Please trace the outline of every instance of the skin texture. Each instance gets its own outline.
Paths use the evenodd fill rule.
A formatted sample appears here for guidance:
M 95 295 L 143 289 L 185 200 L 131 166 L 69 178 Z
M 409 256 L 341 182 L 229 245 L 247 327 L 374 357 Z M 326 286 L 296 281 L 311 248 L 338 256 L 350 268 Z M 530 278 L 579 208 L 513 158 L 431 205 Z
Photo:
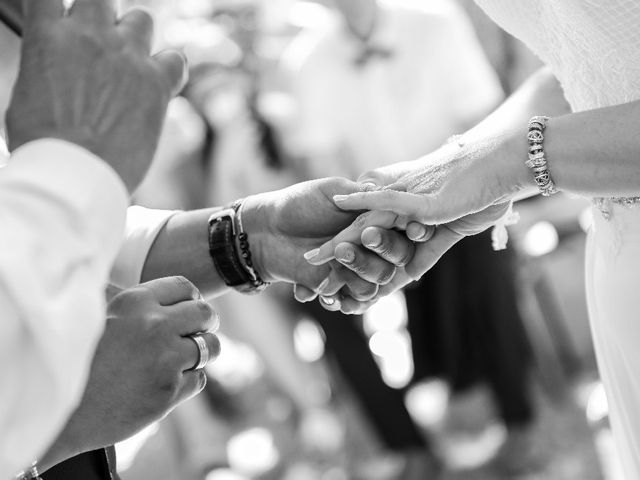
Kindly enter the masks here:
M 154 155 L 169 100 L 181 90 L 186 80 L 185 59 L 176 51 L 166 51 L 150 57 L 153 22 L 148 13 L 139 9 L 132 10 L 117 20 L 114 0 L 77 0 L 69 14 L 64 16 L 63 0 L 25 0 L 22 54 L 19 74 L 7 116 L 7 132 L 9 147 L 11 151 L 33 140 L 44 138 L 57 138 L 77 144 L 96 154 L 118 173 L 129 190 L 133 191 L 142 179 Z
M 162 418 L 180 403 L 200 392 L 206 384 L 206 377 L 203 371 L 190 371 L 199 358 L 195 342 L 185 336 L 203 331 L 213 361 L 220 352 L 220 343 L 213 333 L 219 326 L 218 317 L 193 284 L 182 277 L 169 277 L 156 280 L 119 293 L 109 302 L 105 332 L 99 344 L 93 361 L 87 386 L 81 402 L 52 448 L 39 462 L 42 471 L 80 453 L 114 444 L 131 436 L 150 424 Z
M 353 313 L 367 306 L 369 301 L 376 296 L 379 284 L 389 282 L 396 272 L 395 261 L 412 257 L 414 246 L 405 236 L 391 232 L 384 237 L 394 244 L 380 255 L 363 247 L 359 241 L 349 246 L 357 255 L 358 262 L 344 263 L 333 261 L 319 267 L 309 264 L 304 257 L 305 252 L 319 247 L 357 219 L 357 213 L 343 211 L 335 206 L 332 199 L 333 195 L 356 192 L 363 188 L 361 184 L 338 178 L 331 178 L 302 183 L 279 191 L 248 197 L 242 211 L 243 226 L 248 234 L 255 266 L 265 280 L 296 284 L 296 297 L 302 301 L 309 301 L 321 294 L 331 295 L 339 292 L 344 298 L 344 312 Z M 198 211 L 179 213 L 170 220 L 158 236 L 147 258 L 143 272 L 143 281 L 169 275 L 184 275 L 195 283 L 206 296 L 216 296 L 229 291 L 211 263 L 205 226 L 209 216 L 218 209 L 207 209 Z M 329 277 L 330 283 L 322 284 Z

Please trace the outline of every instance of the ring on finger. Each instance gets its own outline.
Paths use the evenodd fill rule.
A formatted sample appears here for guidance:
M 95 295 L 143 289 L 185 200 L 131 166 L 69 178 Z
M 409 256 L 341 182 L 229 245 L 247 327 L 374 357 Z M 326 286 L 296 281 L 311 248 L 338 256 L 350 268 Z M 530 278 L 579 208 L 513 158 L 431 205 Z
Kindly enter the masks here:
M 210 354 L 209 349 L 207 343 L 201 334 L 192 334 L 187 337 L 194 341 L 198 349 L 198 358 L 196 364 L 188 370 L 200 370 L 206 366 L 210 359 Z

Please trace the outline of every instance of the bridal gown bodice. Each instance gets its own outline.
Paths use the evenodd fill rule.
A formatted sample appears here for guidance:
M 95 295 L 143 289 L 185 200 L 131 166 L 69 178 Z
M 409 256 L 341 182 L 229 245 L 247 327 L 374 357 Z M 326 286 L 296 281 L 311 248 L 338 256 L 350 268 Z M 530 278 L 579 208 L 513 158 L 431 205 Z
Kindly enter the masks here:
M 475 0 L 503 28 L 526 43 L 545 63 L 551 66 L 563 86 L 568 100 L 575 111 L 586 110 L 618 104 L 640 99 L 640 2 L 636 0 Z
M 640 100 L 640 0 L 475 0 L 497 23 L 527 44 L 556 74 L 574 111 L 587 110 Z M 640 298 L 637 293 L 640 277 L 640 198 L 601 200 L 596 204 L 604 215 L 594 214 L 594 225 L 590 232 L 587 250 L 587 295 L 592 330 L 600 371 L 609 399 L 611 425 L 627 480 L 640 480 Z

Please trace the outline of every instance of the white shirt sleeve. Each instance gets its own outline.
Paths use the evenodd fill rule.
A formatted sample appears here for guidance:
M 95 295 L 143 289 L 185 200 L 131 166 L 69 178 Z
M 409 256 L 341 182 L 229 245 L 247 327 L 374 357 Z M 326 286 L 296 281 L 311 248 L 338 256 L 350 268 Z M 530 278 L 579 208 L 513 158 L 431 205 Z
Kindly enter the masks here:
M 0 170 L 0 307 L 2 314 L 0 329 L 0 478 L 9 478 L 43 453 L 58 434 L 81 397 L 96 344 L 103 330 L 105 315 L 104 291 L 110 269 L 122 240 L 128 196 L 124 183 L 108 165 L 84 149 L 63 141 L 48 139 L 29 143 L 16 151 L 7 166 Z
M 158 210 L 150 209 L 139 206 L 133 206 L 128 209 L 125 229 L 124 242 L 115 262 L 111 275 L 110 284 L 122 289 L 129 288 L 139 284 L 141 280 L 144 265 L 149 252 L 157 236 L 169 220 L 177 211 Z

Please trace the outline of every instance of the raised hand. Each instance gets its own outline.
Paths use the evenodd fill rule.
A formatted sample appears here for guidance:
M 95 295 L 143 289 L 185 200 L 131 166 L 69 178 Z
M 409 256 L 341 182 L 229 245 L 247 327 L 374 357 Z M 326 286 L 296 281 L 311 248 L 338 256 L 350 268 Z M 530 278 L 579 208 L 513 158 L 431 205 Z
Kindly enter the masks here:
M 296 298 L 301 301 L 310 301 L 320 294 L 324 299 L 323 306 L 330 310 L 340 310 L 346 313 L 359 313 L 377 295 L 379 287 L 392 281 L 396 273 L 396 264 L 411 261 L 414 253 L 413 244 L 405 236 L 387 229 L 384 234 L 394 237 L 393 247 L 377 254 L 370 251 L 358 244 L 351 245 L 348 251 L 337 251 L 345 256 L 341 263 L 335 260 L 329 261 L 318 267 L 312 265 L 304 258 L 312 256 L 314 250 L 349 226 L 357 218 L 357 214 L 338 209 L 332 200 L 334 195 L 352 193 L 360 190 L 362 186 L 344 179 L 330 178 L 298 184 L 280 191 L 250 197 L 246 200 L 243 212 L 243 225 L 249 234 L 256 267 L 267 281 L 284 281 L 296 284 Z
M 81 402 L 58 439 L 45 457 L 41 461 L 41 465 L 51 466 L 78 454 L 122 441 L 153 422 L 160 419 L 181 402 L 200 392 L 206 384 L 206 377 L 203 370 L 191 370 L 199 361 L 199 350 L 190 335 L 200 333 L 207 344 L 212 361 L 220 353 L 220 344 L 213 332 L 218 328 L 218 316 L 201 297 L 199 291 L 187 280 L 181 277 L 168 277 L 149 282 L 117 294 L 108 304 L 106 329 L 96 351 L 85 392 Z
M 114 168 L 131 192 L 141 181 L 154 155 L 169 100 L 181 90 L 186 80 L 186 67 L 184 57 L 175 51 L 166 51 L 150 57 L 154 22 L 146 11 L 134 8 L 118 20 L 114 0 L 76 0 L 70 11 L 65 12 L 62 0 L 24 0 L 24 37 L 20 70 L 7 116 L 8 145 L 11 151 L 33 140 L 51 138 L 66 140 L 90 150 Z

